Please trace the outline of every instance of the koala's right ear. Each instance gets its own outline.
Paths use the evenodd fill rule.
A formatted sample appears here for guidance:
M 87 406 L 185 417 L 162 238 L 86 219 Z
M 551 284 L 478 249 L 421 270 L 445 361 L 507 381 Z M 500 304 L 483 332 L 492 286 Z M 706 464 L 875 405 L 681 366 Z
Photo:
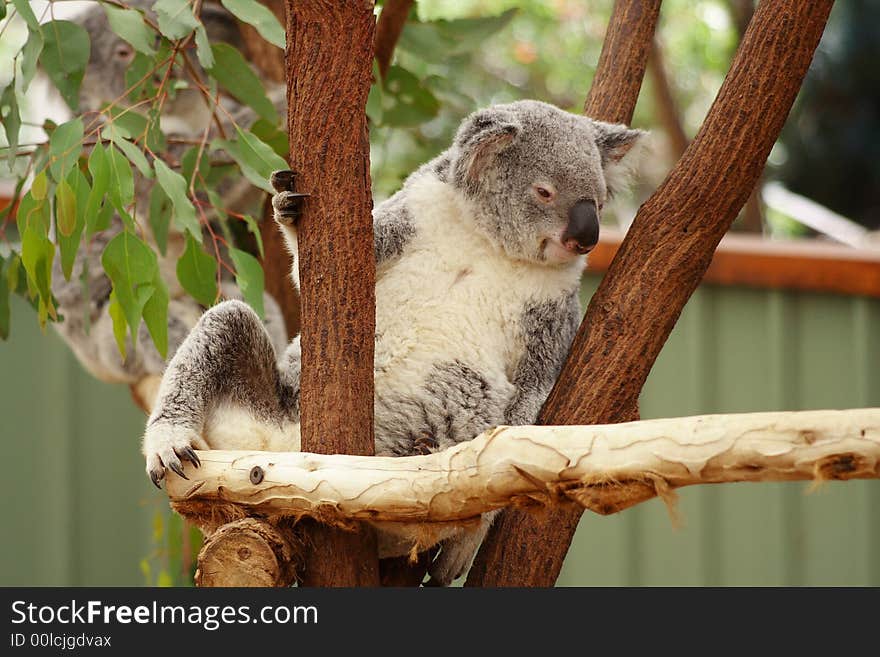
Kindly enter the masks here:
M 495 156 L 510 145 L 515 140 L 521 129 L 521 125 L 515 114 L 506 109 L 496 108 L 488 108 L 477 112 L 468 117 L 458 130 L 454 142 L 459 150 L 456 175 L 469 184 L 475 184 Z

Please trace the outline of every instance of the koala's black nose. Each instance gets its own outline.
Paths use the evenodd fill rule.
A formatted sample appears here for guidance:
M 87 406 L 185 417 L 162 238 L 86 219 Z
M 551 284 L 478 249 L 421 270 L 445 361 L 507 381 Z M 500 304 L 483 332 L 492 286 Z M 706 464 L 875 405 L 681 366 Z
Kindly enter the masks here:
M 599 236 L 599 219 L 596 205 L 593 200 L 581 200 L 573 205 L 568 214 L 569 219 L 568 224 L 562 236 L 563 245 L 570 250 L 581 254 L 588 253 L 597 244 Z

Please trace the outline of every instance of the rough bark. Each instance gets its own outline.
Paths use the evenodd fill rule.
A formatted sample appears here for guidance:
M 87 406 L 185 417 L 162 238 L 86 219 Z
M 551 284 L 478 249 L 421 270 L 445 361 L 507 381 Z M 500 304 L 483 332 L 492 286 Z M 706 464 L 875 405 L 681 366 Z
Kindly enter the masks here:
M 842 479 L 880 477 L 880 408 L 830 411 L 779 412 L 697 416 L 594 426 L 521 426 L 496 428 L 447 450 L 430 455 L 397 458 L 289 453 L 214 451 L 200 453 L 202 468 L 186 467 L 190 481 L 177 477 L 168 482 L 168 494 L 177 505 L 210 502 L 240 505 L 247 513 L 317 518 L 325 522 L 348 524 L 353 520 L 433 523 L 463 521 L 505 506 L 551 505 L 567 499 L 606 516 L 658 495 L 669 500 L 673 490 L 682 486 L 713 483 Z
M 194 583 L 200 587 L 282 587 L 292 585 L 299 562 L 299 555 L 290 542 L 279 530 L 266 522 L 252 518 L 246 518 L 222 526 L 207 539 L 199 553 Z
M 640 91 L 662 0 L 616 0 L 605 37 L 593 82 L 584 106 L 584 114 L 593 118 L 614 123 L 630 123 Z
M 297 172 L 296 190 L 308 194 L 298 226 L 302 346 L 301 411 L 302 449 L 319 453 L 373 454 L 373 350 L 375 327 L 375 266 L 373 257 L 369 152 L 365 107 L 371 81 L 374 26 L 373 2 L 332 2 L 317 0 L 287 0 L 287 53 L 288 125 L 292 169 Z M 321 526 L 310 532 L 303 581 L 307 585 L 346 586 L 379 584 L 374 540 L 370 532 L 355 534 Z
M 562 372 L 539 417 L 540 424 L 600 424 L 629 420 L 645 380 L 680 313 L 710 264 L 713 251 L 749 195 L 788 114 L 824 28 L 833 1 L 776 0 L 760 2 L 717 97 L 693 143 L 654 195 L 643 205 L 601 285 L 593 297 Z M 513 585 L 549 586 L 555 582 L 578 523 L 580 511 L 554 510 L 541 523 L 521 513 L 505 513 L 489 534 L 468 577 L 468 585 L 496 586 Z M 618 119 L 632 113 L 618 109 L 596 118 Z M 619 88 L 599 79 L 600 89 Z
M 380 74 L 384 78 L 390 65 L 395 47 L 402 32 L 414 0 L 386 0 L 381 11 L 377 25 L 375 44 L 375 55 Z

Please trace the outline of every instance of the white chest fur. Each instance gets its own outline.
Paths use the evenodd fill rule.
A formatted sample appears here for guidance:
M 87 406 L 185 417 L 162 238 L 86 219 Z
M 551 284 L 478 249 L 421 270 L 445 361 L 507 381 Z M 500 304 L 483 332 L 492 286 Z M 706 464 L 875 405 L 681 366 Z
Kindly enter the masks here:
M 524 348 L 520 324 L 523 313 L 531 304 L 560 297 L 577 286 L 583 264 L 582 258 L 565 267 L 550 267 L 511 259 L 478 231 L 465 201 L 456 190 L 434 178 L 426 176 L 407 187 L 407 205 L 417 232 L 401 257 L 379 272 L 377 287 L 376 395 L 393 390 L 402 391 L 420 385 L 438 363 L 459 361 L 478 371 L 499 389 L 512 388 L 510 381 L 515 366 Z

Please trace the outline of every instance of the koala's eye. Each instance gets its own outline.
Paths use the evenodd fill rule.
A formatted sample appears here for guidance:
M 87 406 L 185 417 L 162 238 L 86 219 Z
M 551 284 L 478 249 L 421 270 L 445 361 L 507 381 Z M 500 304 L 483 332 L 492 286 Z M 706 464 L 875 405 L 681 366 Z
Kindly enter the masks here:
M 114 54 L 115 58 L 122 60 L 126 60 L 131 59 L 134 53 L 132 48 L 126 44 L 121 44 L 116 47 Z
M 533 186 L 533 190 L 540 200 L 546 202 L 550 202 L 554 200 L 556 193 L 553 189 L 547 186 L 535 184 Z

